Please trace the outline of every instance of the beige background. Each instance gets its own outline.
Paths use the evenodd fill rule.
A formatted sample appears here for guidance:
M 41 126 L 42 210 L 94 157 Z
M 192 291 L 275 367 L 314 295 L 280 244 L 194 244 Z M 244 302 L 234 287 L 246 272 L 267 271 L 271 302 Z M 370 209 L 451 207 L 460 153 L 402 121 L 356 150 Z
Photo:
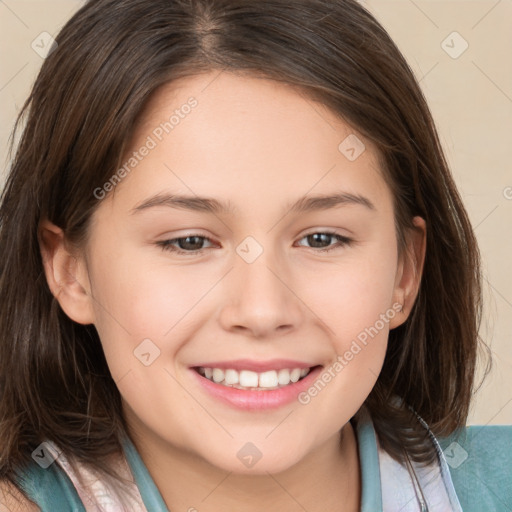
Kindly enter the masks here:
M 443 1 L 431 0 L 368 0 L 363 2 L 378 18 L 401 49 L 419 80 L 434 115 L 447 156 L 467 207 L 480 244 L 484 263 L 485 309 L 482 336 L 493 350 L 494 368 L 476 395 L 468 423 L 487 424 L 512 423 L 512 274 L 509 270 L 512 254 L 512 0 L 474 0 Z M 60 28 L 83 2 L 76 0 L 0 0 L 0 110 L 1 114 L 0 135 L 1 183 L 8 166 L 7 143 L 16 114 L 26 97 L 43 60 L 30 46 L 43 31 L 56 36 Z

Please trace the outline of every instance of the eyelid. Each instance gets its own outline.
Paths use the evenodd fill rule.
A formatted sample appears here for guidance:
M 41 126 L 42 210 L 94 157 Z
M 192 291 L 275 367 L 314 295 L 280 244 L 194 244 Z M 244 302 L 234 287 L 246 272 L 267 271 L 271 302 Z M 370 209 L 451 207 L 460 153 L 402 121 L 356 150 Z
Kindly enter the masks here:
M 309 236 L 316 234 L 320 234 L 329 235 L 338 239 L 337 243 L 329 245 L 323 248 L 308 247 L 301 245 L 298 246 L 310 249 L 316 253 L 324 253 L 334 249 L 340 248 L 351 245 L 354 241 L 353 238 L 347 236 L 339 233 L 335 230 L 331 228 L 317 228 L 309 231 L 298 237 L 298 242 Z M 180 236 L 167 239 L 156 242 L 156 245 L 160 246 L 162 249 L 177 254 L 191 256 L 203 254 L 206 249 L 210 249 L 210 247 L 187 251 L 176 247 L 171 243 L 190 237 L 195 237 L 203 239 L 215 245 L 215 242 L 209 237 L 198 232 L 191 232 Z
M 204 248 L 193 251 L 186 251 L 178 248 L 171 244 L 172 242 L 176 242 L 183 239 L 191 237 L 195 237 L 200 238 L 206 240 L 214 245 L 216 245 L 211 238 L 203 234 L 192 232 L 194 233 L 184 234 L 184 235 L 157 241 L 156 245 L 161 247 L 161 249 L 178 254 L 190 255 L 191 256 L 201 254 L 207 249 L 212 248 L 210 247 Z
M 351 245 L 355 240 L 352 238 L 337 232 L 336 230 L 329 228 L 319 229 L 315 229 L 311 231 L 304 234 L 298 239 L 299 241 L 311 235 L 316 234 L 323 234 L 338 238 L 338 242 L 323 248 L 305 247 L 313 250 L 315 253 L 324 253 L 334 249 L 343 247 Z

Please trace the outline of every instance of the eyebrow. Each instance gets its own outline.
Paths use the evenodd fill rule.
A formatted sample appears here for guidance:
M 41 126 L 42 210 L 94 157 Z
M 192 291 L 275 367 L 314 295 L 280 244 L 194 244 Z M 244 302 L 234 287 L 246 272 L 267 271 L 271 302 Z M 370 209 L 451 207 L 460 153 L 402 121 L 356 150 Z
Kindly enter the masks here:
M 223 202 L 213 198 L 194 196 L 178 195 L 164 193 L 160 193 L 145 200 L 131 210 L 131 213 L 135 213 L 159 206 L 164 206 L 172 208 L 217 214 L 237 214 L 237 209 L 231 201 Z M 326 195 L 307 195 L 300 198 L 295 202 L 286 206 L 284 210 L 295 214 L 326 210 L 340 206 L 347 205 L 359 205 L 367 208 L 371 210 L 376 210 L 374 204 L 366 197 L 359 194 L 354 194 L 346 192 Z

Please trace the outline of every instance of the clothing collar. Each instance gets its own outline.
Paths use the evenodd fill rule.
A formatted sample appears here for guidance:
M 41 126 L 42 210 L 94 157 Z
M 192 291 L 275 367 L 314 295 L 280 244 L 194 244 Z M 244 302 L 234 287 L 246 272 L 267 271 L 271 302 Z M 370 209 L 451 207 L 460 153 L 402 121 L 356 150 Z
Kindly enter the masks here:
M 422 423 L 429 433 L 436 449 L 437 461 L 425 467 L 411 460 L 406 464 L 400 464 L 387 454 L 380 445 L 370 415 L 364 405 L 351 420 L 357 438 L 361 475 L 361 512 L 463 512 L 452 484 L 449 469 L 439 444 L 426 424 Z M 135 482 L 133 488 L 135 499 L 130 510 L 142 512 L 169 512 L 160 493 L 132 441 L 126 435 L 122 442 L 125 457 L 122 462 L 127 476 L 132 472 Z M 48 441 L 60 453 L 56 460 L 75 486 L 87 512 L 94 510 L 100 505 L 110 510 L 118 510 L 107 507 L 120 505 L 102 482 L 92 478 L 84 464 L 77 464 L 79 475 L 75 473 L 65 456 L 58 448 Z
M 360 512 L 397 512 L 463 512 L 455 492 L 447 463 L 438 442 L 424 422 L 424 427 L 428 429 L 437 452 L 437 461 L 425 467 L 411 460 L 406 464 L 400 464 L 385 452 L 379 444 L 371 417 L 364 405 L 351 420 L 356 432 L 361 472 L 362 491 Z M 133 444 L 127 438 L 126 455 L 147 509 L 158 512 L 168 512 L 163 500 Z
M 405 463 L 401 464 L 390 456 L 380 445 L 368 410 L 364 405 L 350 421 L 356 426 L 361 471 L 362 489 L 361 512 L 372 512 L 376 511 L 391 512 L 463 512 L 452 482 L 448 465 L 438 441 L 422 418 L 415 413 L 420 423 L 427 431 L 436 451 L 437 459 L 429 465 L 422 465 L 412 460 L 408 455 Z

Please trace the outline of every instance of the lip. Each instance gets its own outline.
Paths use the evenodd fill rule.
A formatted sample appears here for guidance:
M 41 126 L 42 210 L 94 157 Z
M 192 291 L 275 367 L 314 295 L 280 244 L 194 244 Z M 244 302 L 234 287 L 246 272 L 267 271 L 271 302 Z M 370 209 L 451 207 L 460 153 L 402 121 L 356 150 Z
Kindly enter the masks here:
M 236 359 L 238 360 L 227 361 L 207 362 L 194 365 L 195 368 L 200 367 L 225 369 L 233 369 L 238 371 L 245 370 L 253 371 L 259 373 L 272 370 L 289 369 L 299 368 L 302 369 L 310 368 L 317 365 L 315 363 L 311 363 L 288 359 L 275 359 L 263 361 L 244 359 Z
M 273 390 L 263 390 L 259 391 L 243 390 L 222 385 L 214 382 L 201 375 L 192 367 L 190 370 L 194 377 L 205 392 L 216 399 L 237 409 L 246 411 L 257 410 L 276 409 L 286 405 L 296 400 L 299 394 L 309 388 L 324 368 L 320 365 L 315 365 L 307 376 L 295 383 L 291 383 L 281 388 Z M 292 366 L 293 369 L 301 366 Z M 210 362 L 206 367 L 211 367 Z M 213 366 L 217 368 L 222 368 L 219 366 Z M 290 368 L 288 365 L 283 368 Z M 234 368 L 232 366 L 224 368 Z M 274 365 L 273 369 L 277 369 Z M 309 368 L 312 366 L 305 366 Z

